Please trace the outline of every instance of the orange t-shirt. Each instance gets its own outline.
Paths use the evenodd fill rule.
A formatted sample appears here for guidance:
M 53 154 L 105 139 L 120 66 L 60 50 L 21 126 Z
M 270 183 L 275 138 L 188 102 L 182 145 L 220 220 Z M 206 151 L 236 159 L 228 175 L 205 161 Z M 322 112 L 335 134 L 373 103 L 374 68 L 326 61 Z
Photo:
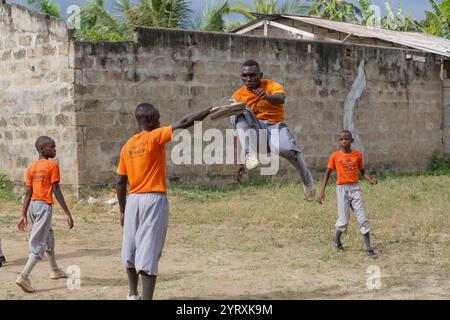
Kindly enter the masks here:
M 117 170 L 117 174 L 128 176 L 130 187 L 128 194 L 139 193 L 161 192 L 164 193 L 167 191 L 166 182 L 166 165 L 165 144 L 171 141 L 173 134 L 172 127 L 168 126 L 155 129 L 151 131 L 143 131 L 133 136 L 123 147 L 120 154 L 119 164 Z
M 232 98 L 238 102 L 241 102 L 252 109 L 257 119 L 269 121 L 275 123 L 284 122 L 284 111 L 285 113 L 284 105 L 274 105 L 270 104 L 267 100 L 258 98 L 258 96 L 253 92 L 248 90 L 246 86 L 243 86 L 233 94 Z M 269 80 L 263 79 L 259 88 L 261 88 L 269 95 L 280 93 L 284 95 L 285 93 L 284 88 L 279 84 L 273 81 Z
M 332 170 L 336 170 L 337 176 L 337 185 L 350 184 L 354 184 L 359 183 L 359 170 L 364 168 L 363 157 L 362 153 L 356 150 L 353 150 L 348 154 L 341 150 L 339 150 L 331 155 L 328 164 L 328 168 Z
M 32 188 L 32 200 L 41 200 L 45 202 L 50 205 L 53 204 L 53 199 L 52 195 L 53 189 L 53 184 L 60 181 L 60 172 L 59 167 L 56 162 L 50 160 L 44 159 L 40 159 L 32 164 L 27 170 L 25 175 L 26 181 L 26 185 Z

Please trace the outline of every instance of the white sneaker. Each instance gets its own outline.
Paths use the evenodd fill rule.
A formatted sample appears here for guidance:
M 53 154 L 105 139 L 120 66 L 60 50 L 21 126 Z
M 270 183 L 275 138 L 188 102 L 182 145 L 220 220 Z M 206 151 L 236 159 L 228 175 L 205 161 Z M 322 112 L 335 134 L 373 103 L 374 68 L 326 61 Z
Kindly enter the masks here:
M 68 275 L 60 268 L 56 269 L 58 270 L 52 270 L 50 276 L 51 279 L 57 279 L 64 278 L 68 278 Z
M 309 202 L 311 202 L 315 200 L 316 192 L 315 185 L 314 187 L 314 182 L 310 183 L 312 184 L 304 185 L 304 193 L 305 199 Z
M 22 274 L 21 274 L 17 277 L 16 282 L 16 284 L 24 291 L 28 293 L 30 293 L 34 292 L 34 288 L 32 287 L 30 279 L 28 279 L 22 276 Z
M 250 154 L 250 153 L 246 155 L 245 164 L 246 167 L 249 171 L 254 169 L 260 166 L 261 164 L 258 159 L 256 155 L 254 154 Z
M 127 298 L 127 300 L 141 300 L 141 298 L 137 295 L 128 295 Z

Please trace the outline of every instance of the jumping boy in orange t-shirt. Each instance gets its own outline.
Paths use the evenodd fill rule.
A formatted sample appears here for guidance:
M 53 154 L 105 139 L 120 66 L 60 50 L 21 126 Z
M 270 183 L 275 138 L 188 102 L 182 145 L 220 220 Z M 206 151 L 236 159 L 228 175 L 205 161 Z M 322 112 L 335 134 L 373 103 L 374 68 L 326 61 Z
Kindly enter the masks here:
M 66 273 L 58 267 L 55 258 L 55 241 L 51 224 L 52 218 L 53 193 L 61 206 L 65 213 L 69 229 L 73 228 L 74 223 L 70 212 L 66 204 L 59 185 L 60 177 L 59 166 L 53 161 L 48 159 L 56 157 L 56 148 L 55 141 L 49 137 L 45 136 L 41 136 L 35 141 L 35 146 L 39 154 L 39 159 L 30 166 L 26 172 L 26 190 L 22 212 L 18 225 L 19 229 L 23 231 L 28 226 L 27 213 L 29 207 L 29 212 L 30 218 L 33 224 L 29 241 L 29 256 L 25 268 L 16 280 L 16 284 L 21 287 L 24 291 L 30 293 L 35 291 L 28 276 L 39 260 L 43 258 L 44 253 L 46 253 L 51 267 L 51 279 L 67 278 Z
M 285 110 L 284 106 L 286 97 L 284 88 L 277 82 L 267 79 L 263 79 L 263 74 L 258 63 L 252 59 L 242 63 L 240 76 L 244 86 L 233 93 L 232 98 L 237 102 L 241 102 L 247 106 L 246 111 L 240 115 L 231 116 L 231 122 L 236 132 L 237 137 L 242 148 L 245 152 L 245 167 L 242 163 L 237 165 L 235 174 L 235 178 L 239 183 L 246 167 L 250 171 L 261 165 L 258 153 L 258 141 L 247 140 L 249 133 L 254 132 L 257 138 L 262 129 L 262 132 L 266 131 L 267 135 L 267 142 L 263 141 L 259 141 L 260 146 L 267 143 L 270 150 L 273 154 L 279 155 L 288 160 L 296 169 L 299 173 L 303 186 L 305 199 L 308 201 L 314 201 L 316 192 L 313 177 L 305 162 L 303 153 L 297 144 L 293 135 L 289 132 L 288 127 L 285 121 Z
M 372 178 L 365 172 L 362 153 L 351 148 L 353 140 L 351 131 L 345 130 L 340 133 L 339 141 L 340 143 L 340 150 L 332 154 L 329 160 L 327 169 L 323 181 L 319 202 L 323 204 L 325 197 L 325 191 L 331 172 L 336 169 L 337 175 L 337 188 L 336 188 L 338 204 L 338 219 L 336 223 L 336 235 L 332 242 L 338 252 L 344 250 L 340 239 L 343 232 L 345 232 L 349 223 L 350 213 L 350 209 L 352 209 L 359 223 L 360 231 L 363 235 L 367 252 L 369 256 L 375 258 L 377 256 L 370 243 L 370 225 L 366 217 L 359 180 L 358 172 L 361 171 L 362 176 L 372 185 L 377 184 L 377 180 Z
M 166 164 L 165 145 L 172 140 L 173 131 L 180 129 L 185 129 L 193 125 L 195 121 L 201 121 L 210 113 L 211 107 L 186 116 L 170 126 L 160 127 L 160 113 L 152 104 L 144 103 L 137 106 L 135 116 L 139 126 L 139 132 L 129 139 L 120 152 L 119 164 L 117 170 L 118 177 L 117 192 L 120 209 L 120 220 L 123 227 L 122 264 L 126 269 L 129 282 L 129 289 L 128 300 L 139 300 L 137 287 L 139 273 L 142 280 L 142 300 L 152 300 L 158 271 L 158 262 L 161 256 L 168 226 L 168 201 L 166 195 Z M 127 182 L 129 182 L 129 195 L 127 200 Z

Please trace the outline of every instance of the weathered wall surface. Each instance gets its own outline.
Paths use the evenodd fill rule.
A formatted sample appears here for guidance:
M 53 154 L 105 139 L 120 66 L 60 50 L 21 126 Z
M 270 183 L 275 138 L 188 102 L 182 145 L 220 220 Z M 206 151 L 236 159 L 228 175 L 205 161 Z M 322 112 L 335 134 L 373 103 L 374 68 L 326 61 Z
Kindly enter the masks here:
M 230 96 L 241 84 L 239 77 L 241 63 L 248 59 L 259 60 L 265 76 L 282 84 L 287 90 L 286 117 L 290 129 L 303 151 L 308 165 L 316 171 L 325 168 L 329 154 L 337 148 L 336 133 L 344 127 L 355 131 L 356 146 L 364 151 L 369 169 L 403 172 L 427 169 L 433 151 L 449 152 L 449 82 L 441 83 L 439 65 L 432 54 L 414 53 L 425 57 L 426 62 L 407 60 L 403 50 L 302 41 L 186 31 L 137 28 L 135 43 L 99 43 L 69 42 L 65 24 L 15 5 L 0 5 L 0 170 L 16 181 L 22 181 L 25 168 L 37 158 L 33 145 L 37 136 L 45 134 L 54 137 L 58 146 L 58 159 L 63 172 L 63 183 L 75 186 L 92 186 L 113 182 L 120 148 L 135 131 L 134 109 L 139 102 L 150 102 L 160 109 L 162 124 L 169 124 L 186 114 L 207 106 L 224 97 Z M 174 142 L 168 149 L 168 178 L 192 183 L 215 184 L 230 179 L 233 165 L 174 165 L 170 158 Z M 297 181 L 298 175 L 284 159 L 279 177 Z M 212 121 L 208 119 L 203 124 L 203 130 L 215 127 L 224 130 L 231 127 L 228 120 Z
M 443 152 L 441 123 L 443 115 L 443 92 L 438 66 L 433 60 L 433 55 L 419 54 L 426 58 L 426 63 L 405 59 L 405 51 L 390 49 L 240 36 L 236 35 L 139 28 L 136 34 L 136 43 L 106 44 L 75 43 L 77 124 L 82 125 L 79 142 L 80 156 L 80 184 L 98 184 L 112 181 L 120 146 L 135 130 L 133 111 L 139 102 L 151 102 L 160 109 L 163 123 L 171 123 L 185 114 L 198 110 L 231 93 L 241 86 L 239 75 L 241 63 L 248 59 L 259 60 L 266 77 L 281 83 L 287 89 L 286 119 L 291 131 L 303 149 L 308 165 L 315 169 L 324 169 L 330 153 L 337 149 L 336 133 L 344 127 L 351 127 L 357 134 L 358 147 L 364 150 L 368 167 L 375 170 L 410 171 L 426 169 L 434 151 Z M 230 176 L 233 167 L 220 165 L 174 166 L 169 160 L 168 175 L 174 179 L 212 183 L 217 178 Z M 284 160 L 280 176 L 293 180 L 299 177 Z M 216 126 L 221 129 L 230 128 L 228 120 L 216 122 L 208 120 L 203 125 L 204 129 Z
M 47 19 L 44 15 L 30 11 L 23 7 L 15 5 L 0 4 L 0 168 L 0 172 L 5 173 L 14 181 L 23 182 L 26 168 L 38 158 L 34 145 L 36 138 L 41 135 L 48 135 L 55 139 L 57 146 L 57 158 L 62 170 L 62 184 L 77 185 L 77 150 L 73 91 L 74 73 L 70 55 L 72 49 L 69 44 L 66 26 L 64 22 L 53 19 Z
M 445 79 L 443 82 L 443 103 L 444 111 L 443 126 L 442 131 L 443 129 L 444 143 L 444 153 L 449 156 L 450 156 L 450 78 L 449 79 Z M 450 77 L 450 72 L 447 76 Z

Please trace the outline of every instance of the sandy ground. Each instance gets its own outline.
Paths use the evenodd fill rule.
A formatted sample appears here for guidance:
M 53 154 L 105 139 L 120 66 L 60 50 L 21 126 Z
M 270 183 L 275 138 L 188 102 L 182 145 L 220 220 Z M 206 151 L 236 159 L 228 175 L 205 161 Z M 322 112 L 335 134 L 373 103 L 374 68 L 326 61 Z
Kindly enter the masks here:
M 290 207 L 280 208 L 280 217 L 274 217 L 274 209 L 263 218 L 260 213 L 243 213 L 246 209 L 240 201 L 249 201 L 248 189 L 208 200 L 211 194 L 170 195 L 171 212 L 169 229 L 165 248 L 159 266 L 159 275 L 154 298 L 161 299 L 450 299 L 450 264 L 449 235 L 445 233 L 441 215 L 445 216 L 446 202 L 434 209 L 436 218 L 428 224 L 418 222 L 417 227 L 413 223 L 406 229 L 405 224 L 399 223 L 400 219 L 412 221 L 410 217 L 403 217 L 381 210 L 378 217 L 375 203 L 368 199 L 368 205 L 373 208 L 372 219 L 378 231 L 373 241 L 380 258 L 374 260 L 367 257 L 362 249 L 362 241 L 354 224 L 345 239 L 346 253 L 336 253 L 330 243 L 331 234 L 322 230 L 332 230 L 335 216 L 320 216 L 321 211 L 332 210 L 335 204 L 331 199 L 328 208 L 296 201 L 299 212 L 287 217 Z M 7 299 L 125 299 L 127 295 L 127 278 L 120 262 L 121 235 L 116 206 L 78 204 L 72 205 L 76 228 L 68 232 L 60 209 L 55 207 L 53 223 L 55 232 L 57 261 L 64 268 L 78 266 L 81 272 L 79 289 L 69 289 L 74 279 L 50 280 L 48 263 L 45 259 L 36 266 L 31 275 L 36 292 L 27 295 L 14 282 L 27 260 L 29 231 L 20 233 L 15 227 L 21 204 L 2 202 L 0 206 L 0 233 L 3 248 L 8 262 L 0 270 L 0 300 Z M 292 187 L 255 191 L 258 199 L 270 198 L 260 206 L 278 206 L 267 194 L 288 204 Z M 371 265 L 380 269 L 380 289 L 368 289 L 367 282 Z M 308 219 L 311 210 L 319 210 L 314 220 Z M 381 197 L 374 188 L 374 196 Z M 386 213 L 393 221 L 387 220 Z M 412 203 L 411 208 L 419 206 Z

